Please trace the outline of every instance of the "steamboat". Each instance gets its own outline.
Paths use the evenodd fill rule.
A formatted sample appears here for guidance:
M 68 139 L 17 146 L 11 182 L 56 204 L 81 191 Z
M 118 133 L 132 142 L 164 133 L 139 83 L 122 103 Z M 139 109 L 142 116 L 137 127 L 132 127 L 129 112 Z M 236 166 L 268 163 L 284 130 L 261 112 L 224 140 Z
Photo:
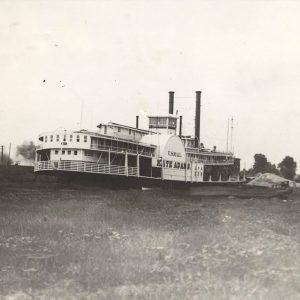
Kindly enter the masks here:
M 200 140 L 201 91 L 196 91 L 195 131 L 193 136 L 182 135 L 182 116 L 174 115 L 174 92 L 169 92 L 169 113 L 148 116 L 149 126 L 147 130 L 139 128 L 139 116 L 136 116 L 136 128 L 112 122 L 98 124 L 96 132 L 84 130 L 60 130 L 43 133 L 39 135 L 39 145 L 36 152 L 35 166 L 34 171 L 40 174 L 54 175 L 71 182 L 77 180 L 96 183 L 100 185 L 127 186 L 140 188 L 145 187 L 163 186 L 175 188 L 182 188 L 192 186 L 214 186 L 235 185 L 239 184 L 240 159 L 235 157 L 233 153 L 217 151 L 217 148 L 207 149 Z

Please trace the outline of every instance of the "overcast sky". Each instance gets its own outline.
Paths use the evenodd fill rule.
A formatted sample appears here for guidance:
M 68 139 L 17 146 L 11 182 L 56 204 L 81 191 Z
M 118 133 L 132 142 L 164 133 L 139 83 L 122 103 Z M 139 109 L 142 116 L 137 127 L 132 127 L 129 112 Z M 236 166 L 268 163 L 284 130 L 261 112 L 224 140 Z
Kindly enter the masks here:
M 78 129 L 82 112 L 82 127 L 95 130 L 97 124 L 111 120 L 129 125 L 135 125 L 135 115 L 141 115 L 141 125 L 147 128 L 145 113 L 166 113 L 168 108 L 168 91 L 175 90 L 175 107 L 183 117 L 183 134 L 194 134 L 195 90 L 202 90 L 201 137 L 206 147 L 216 146 L 223 151 L 226 146 L 227 118 L 234 116 L 234 151 L 250 167 L 255 153 L 264 153 L 271 162 L 278 164 L 286 154 L 293 156 L 300 166 L 300 136 L 299 131 L 300 101 L 300 1 L 142 1 L 49 1 L 2 1 L 0 5 L 0 143 L 7 147 L 10 141 L 14 147 L 26 140 L 36 140 L 39 133 L 59 128 Z

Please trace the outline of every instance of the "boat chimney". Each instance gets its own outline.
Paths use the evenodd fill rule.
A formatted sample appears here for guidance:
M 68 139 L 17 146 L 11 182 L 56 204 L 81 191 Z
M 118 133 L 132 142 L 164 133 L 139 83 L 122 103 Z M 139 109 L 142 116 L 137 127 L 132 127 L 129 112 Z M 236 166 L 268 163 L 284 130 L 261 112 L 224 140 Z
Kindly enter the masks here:
M 196 104 L 195 121 L 195 146 L 197 149 L 200 141 L 200 121 L 201 103 L 201 91 L 196 91 Z
M 173 91 L 169 91 L 169 114 L 173 114 L 174 112 L 174 93 Z
M 139 128 L 139 116 L 136 116 L 136 128 Z
M 181 139 L 182 131 L 182 116 L 180 116 L 179 129 L 179 136 Z

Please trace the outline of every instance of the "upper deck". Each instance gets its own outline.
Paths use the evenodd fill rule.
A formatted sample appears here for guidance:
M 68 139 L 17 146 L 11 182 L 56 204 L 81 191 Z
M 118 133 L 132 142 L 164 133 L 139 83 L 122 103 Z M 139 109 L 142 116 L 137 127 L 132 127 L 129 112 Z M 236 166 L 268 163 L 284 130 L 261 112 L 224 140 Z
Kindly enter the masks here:
M 93 132 L 82 130 L 78 131 L 56 130 L 58 131 L 45 132 L 39 135 L 39 140 L 40 142 L 37 148 L 37 151 L 55 149 L 61 150 L 64 149 L 78 149 L 87 150 L 110 151 L 118 153 L 122 153 L 126 152 L 133 153 L 138 153 L 144 156 L 153 156 L 156 145 L 147 144 L 140 142 L 140 138 L 136 136 L 136 140 L 132 139 L 127 139 L 124 133 L 122 135 L 114 134 L 109 130 L 106 134 Z

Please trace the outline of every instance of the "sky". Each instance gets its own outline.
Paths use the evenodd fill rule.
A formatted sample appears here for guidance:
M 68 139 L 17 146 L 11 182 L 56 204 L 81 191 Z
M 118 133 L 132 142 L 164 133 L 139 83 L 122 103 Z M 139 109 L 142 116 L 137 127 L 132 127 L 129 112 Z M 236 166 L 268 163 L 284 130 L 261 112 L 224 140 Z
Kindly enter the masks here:
M 11 141 L 13 150 L 24 141 L 37 141 L 38 133 L 59 129 L 77 129 L 82 128 L 96 130 L 96 124 L 110 121 L 135 126 L 135 115 L 140 115 L 141 127 L 147 128 L 146 114 L 168 113 L 168 91 L 175 91 L 175 109 L 183 118 L 183 134 L 194 134 L 195 91 L 202 90 L 201 125 L 201 139 L 205 146 L 225 150 L 228 118 L 234 117 L 233 146 L 236 156 L 242 159 L 242 167 L 252 167 L 254 153 L 264 153 L 272 163 L 278 164 L 286 155 L 293 156 L 300 166 L 300 136 L 299 131 L 300 101 L 300 1 L 158 1 L 134 0 L 110 1 L 73 1 L 69 0 L 51 1 L 9 1 L 1 0 L 0 6 L 0 144 L 7 148 Z

